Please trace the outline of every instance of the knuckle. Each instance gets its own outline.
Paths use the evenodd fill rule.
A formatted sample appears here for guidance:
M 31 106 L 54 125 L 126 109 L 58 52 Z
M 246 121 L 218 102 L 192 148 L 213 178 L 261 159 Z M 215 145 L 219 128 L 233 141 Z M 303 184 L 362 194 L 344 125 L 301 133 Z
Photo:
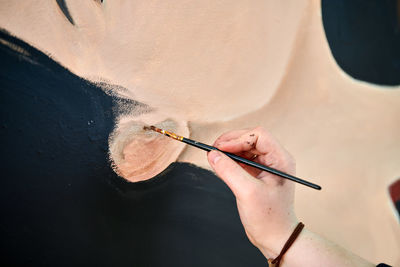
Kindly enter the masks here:
M 241 191 L 241 197 L 245 199 L 249 199 L 253 198 L 257 195 L 258 189 L 255 185 L 251 185 L 244 187 Z
M 275 168 L 279 166 L 280 165 L 279 162 L 278 158 L 274 155 L 271 155 L 267 160 L 268 167 L 269 166 Z
M 214 144 L 217 144 L 221 142 L 222 140 L 223 142 L 223 135 L 219 137 L 215 140 Z
M 295 168 L 295 162 L 293 158 L 291 157 L 286 156 L 288 155 L 284 155 L 279 157 L 276 159 L 276 167 L 277 167 L 283 171 L 291 173 Z

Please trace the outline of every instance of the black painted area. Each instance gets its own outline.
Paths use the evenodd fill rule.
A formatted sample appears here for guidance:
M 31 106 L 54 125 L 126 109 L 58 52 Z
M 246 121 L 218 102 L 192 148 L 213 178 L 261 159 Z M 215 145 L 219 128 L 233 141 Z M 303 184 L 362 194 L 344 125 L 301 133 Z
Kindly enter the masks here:
M 56 0 L 56 2 L 58 5 L 60 9 L 63 13 L 64 15 L 72 25 L 75 25 L 74 21 L 69 11 L 66 3 L 65 0 Z
M 400 200 L 399 200 L 394 203 L 395 205 L 396 210 L 397 210 L 399 217 L 400 215 Z
M 166 171 L 150 181 L 139 183 L 129 183 L 119 177 L 109 168 L 107 139 L 112 130 L 119 100 L 109 96 L 99 88 L 72 74 L 42 53 L 19 40 L 0 31 L 0 138 L 1 142 L 0 219 L 0 265 L 72 265 L 83 264 L 123 266 L 267 266 L 266 261 L 259 251 L 249 243 L 239 219 L 234 198 L 225 184 L 210 172 L 188 164 L 172 164 Z
M 373 83 L 384 85 L 400 85 L 400 17 L 399 10 L 400 1 L 394 0 L 321 0 L 323 23 L 328 42 L 334 57 L 339 66 L 348 74 L 357 79 Z

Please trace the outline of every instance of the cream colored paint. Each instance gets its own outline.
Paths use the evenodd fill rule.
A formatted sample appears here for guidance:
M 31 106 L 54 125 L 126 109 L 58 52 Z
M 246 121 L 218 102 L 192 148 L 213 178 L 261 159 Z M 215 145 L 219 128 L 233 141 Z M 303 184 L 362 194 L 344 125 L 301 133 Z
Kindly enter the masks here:
M 298 185 L 296 200 L 298 217 L 314 230 L 373 262 L 383 261 L 400 266 L 400 228 L 387 193 L 387 187 L 400 173 L 400 91 L 357 81 L 345 74 L 335 63 L 326 40 L 321 18 L 320 2 L 316 0 L 266 1 L 107 1 L 102 5 L 94 1 L 67 0 L 68 7 L 77 26 L 71 26 L 54 1 L 43 0 L 19 1 L 0 0 L 0 26 L 45 52 L 78 75 L 94 81 L 106 81 L 126 88 L 127 90 L 113 90 L 115 94 L 140 101 L 150 106 L 154 111 L 143 114 L 136 112 L 118 119 L 116 128 L 110 140 L 111 155 L 127 178 L 134 181 L 153 177 L 174 160 L 193 163 L 209 169 L 205 153 L 190 147 L 184 148 L 176 142 L 144 134 L 138 130 L 143 123 L 158 123 L 169 126 L 177 132 L 199 141 L 210 143 L 221 133 L 233 129 L 262 125 L 276 135 L 297 160 L 298 175 L 322 185 L 321 193 Z M 144 140 L 149 145 L 140 147 L 140 151 L 155 150 L 156 157 L 137 158 L 138 153 L 132 147 Z

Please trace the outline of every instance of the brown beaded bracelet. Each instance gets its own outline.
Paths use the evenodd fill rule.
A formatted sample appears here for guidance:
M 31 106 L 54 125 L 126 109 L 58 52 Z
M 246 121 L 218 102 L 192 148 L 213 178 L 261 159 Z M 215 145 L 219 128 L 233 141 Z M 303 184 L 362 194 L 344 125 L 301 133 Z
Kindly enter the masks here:
M 304 228 L 304 224 L 301 222 L 300 221 L 289 238 L 286 242 L 279 255 L 274 259 L 268 259 L 269 266 L 272 267 L 278 267 L 280 266 L 280 262 L 286 252 L 291 246 L 294 242 L 303 229 Z

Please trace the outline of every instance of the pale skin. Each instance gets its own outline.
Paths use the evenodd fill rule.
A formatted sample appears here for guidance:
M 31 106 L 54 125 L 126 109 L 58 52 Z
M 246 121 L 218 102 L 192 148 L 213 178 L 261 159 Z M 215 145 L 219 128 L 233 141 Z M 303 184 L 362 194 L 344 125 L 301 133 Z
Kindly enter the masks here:
M 215 150 L 208 153 L 208 161 L 216 173 L 229 187 L 235 195 L 240 218 L 250 242 L 258 248 L 267 259 L 274 258 L 278 255 L 299 221 L 294 210 L 294 198 L 295 184 L 272 174 L 244 165 L 235 162 L 221 152 Z M 248 129 L 236 130 L 225 133 L 218 137 L 213 145 L 223 151 L 231 152 L 285 172 L 294 175 L 296 169 L 295 160 L 277 141 L 268 131 L 261 127 Z M 376 266 L 371 263 L 350 252 L 308 229 L 305 221 L 306 226 L 282 259 L 280 266 Z

